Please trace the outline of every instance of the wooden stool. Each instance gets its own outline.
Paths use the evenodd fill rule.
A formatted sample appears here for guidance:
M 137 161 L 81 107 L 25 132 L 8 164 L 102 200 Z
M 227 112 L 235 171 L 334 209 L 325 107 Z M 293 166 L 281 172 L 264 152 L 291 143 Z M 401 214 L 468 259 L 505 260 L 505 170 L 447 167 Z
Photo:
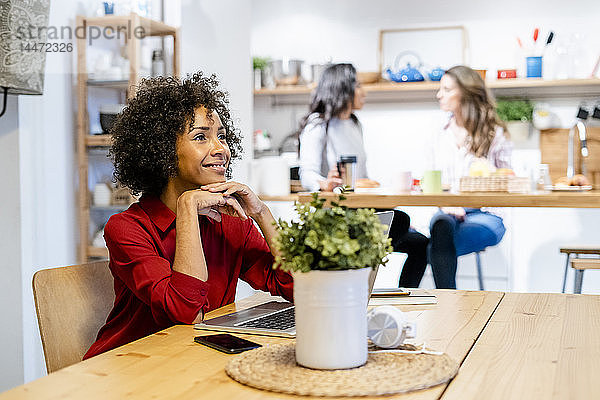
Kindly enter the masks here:
M 562 292 L 563 293 L 565 292 L 567 276 L 570 265 L 570 259 L 572 253 L 577 258 L 579 254 L 591 254 L 600 255 L 600 246 L 594 246 L 588 245 L 590 246 L 576 246 L 564 247 L 560 248 L 560 253 L 566 253 L 566 261 L 564 275 L 563 279 Z
M 583 279 L 583 274 L 586 269 L 600 269 L 600 259 L 592 259 L 576 258 L 571 261 L 571 264 L 575 271 L 574 294 L 581 294 L 582 283 Z

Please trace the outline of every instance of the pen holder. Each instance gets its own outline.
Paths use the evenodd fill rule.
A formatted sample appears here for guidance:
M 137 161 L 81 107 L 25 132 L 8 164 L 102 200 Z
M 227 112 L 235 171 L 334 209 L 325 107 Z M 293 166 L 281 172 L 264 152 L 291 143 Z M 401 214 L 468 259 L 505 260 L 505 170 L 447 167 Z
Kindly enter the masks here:
M 532 56 L 530 57 L 526 57 L 526 69 L 527 75 L 526 73 L 527 78 L 542 78 L 542 61 L 543 57 L 539 56 Z

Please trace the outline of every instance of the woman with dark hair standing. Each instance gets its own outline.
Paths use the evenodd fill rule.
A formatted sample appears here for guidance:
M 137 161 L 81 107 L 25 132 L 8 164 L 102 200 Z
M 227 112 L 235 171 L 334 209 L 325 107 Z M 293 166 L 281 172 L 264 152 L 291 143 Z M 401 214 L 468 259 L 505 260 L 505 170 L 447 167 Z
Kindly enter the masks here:
M 474 163 L 482 164 L 491 170 L 511 167 L 511 157 L 512 145 L 507 136 L 506 126 L 498 117 L 495 110 L 495 102 L 478 73 L 466 66 L 456 66 L 446 71 L 442 78 L 437 96 L 441 109 L 451 113 L 451 117 L 435 142 L 434 153 L 434 161 L 436 168 L 441 170 L 443 179 L 455 188 L 461 176 L 469 175 L 469 171 Z M 457 257 L 463 255 L 479 251 L 499 243 L 505 232 L 502 218 L 490 211 L 454 207 L 442 208 L 432 219 L 430 225 L 430 259 L 436 288 L 456 288 Z
M 106 224 L 104 234 L 109 252 L 109 267 L 113 276 L 116 299 L 112 310 L 93 344 L 84 357 L 88 358 L 179 323 L 189 324 L 201 321 L 204 313 L 234 301 L 238 277 L 254 287 L 292 300 L 293 284 L 291 275 L 272 268 L 274 258 L 269 246 L 276 233 L 273 216 L 265 204 L 245 185 L 227 180 L 231 174 L 230 161 L 241 156 L 241 140 L 239 130 L 234 127 L 228 107 L 228 95 L 219 89 L 216 77 L 197 73 L 187 78 L 161 77 L 143 80 L 134 96 L 119 116 L 111 130 L 113 141 L 110 153 L 115 166 L 115 178 L 135 194 L 142 194 L 140 200 L 123 212 L 113 215 Z
M 355 67 L 350 64 L 336 64 L 324 70 L 312 98 L 308 114 L 301 120 L 300 149 L 300 175 L 302 186 L 311 191 L 331 191 L 342 184 L 337 168 L 337 162 L 342 155 L 355 155 L 357 159 L 356 170 L 356 187 L 369 187 L 378 186 L 377 182 L 368 179 L 366 167 L 366 158 L 361 125 L 353 111 L 362 109 L 366 95 L 357 80 Z M 417 287 L 427 264 L 427 238 L 410 228 L 410 217 L 402 211 L 394 210 L 394 218 L 390 231 L 394 251 L 407 253 L 408 257 L 404 265 L 400 278 L 399 285 L 405 287 Z

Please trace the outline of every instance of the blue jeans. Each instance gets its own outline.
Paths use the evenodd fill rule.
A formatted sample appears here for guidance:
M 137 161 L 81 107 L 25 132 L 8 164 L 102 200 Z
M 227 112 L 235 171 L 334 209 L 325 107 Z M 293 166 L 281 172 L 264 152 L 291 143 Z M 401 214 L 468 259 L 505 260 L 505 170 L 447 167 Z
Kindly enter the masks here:
M 437 288 L 445 288 L 456 289 L 456 281 L 457 257 L 482 250 L 489 246 L 493 246 L 499 243 L 504 236 L 505 230 L 501 217 L 476 209 L 465 209 L 466 213 L 464 221 L 460 221 L 452 215 L 446 214 L 440 211 L 432 219 L 430 225 L 431 236 L 429 246 L 429 261 L 432 267 L 434 279 Z

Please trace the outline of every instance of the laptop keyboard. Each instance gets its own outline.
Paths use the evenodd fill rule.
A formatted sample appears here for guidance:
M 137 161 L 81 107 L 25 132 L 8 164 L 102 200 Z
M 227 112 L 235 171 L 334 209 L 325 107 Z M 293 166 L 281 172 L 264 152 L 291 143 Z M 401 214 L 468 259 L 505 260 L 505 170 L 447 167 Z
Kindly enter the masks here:
M 294 306 L 281 311 L 260 317 L 237 325 L 239 327 L 277 330 L 286 330 L 295 326 L 294 311 Z

